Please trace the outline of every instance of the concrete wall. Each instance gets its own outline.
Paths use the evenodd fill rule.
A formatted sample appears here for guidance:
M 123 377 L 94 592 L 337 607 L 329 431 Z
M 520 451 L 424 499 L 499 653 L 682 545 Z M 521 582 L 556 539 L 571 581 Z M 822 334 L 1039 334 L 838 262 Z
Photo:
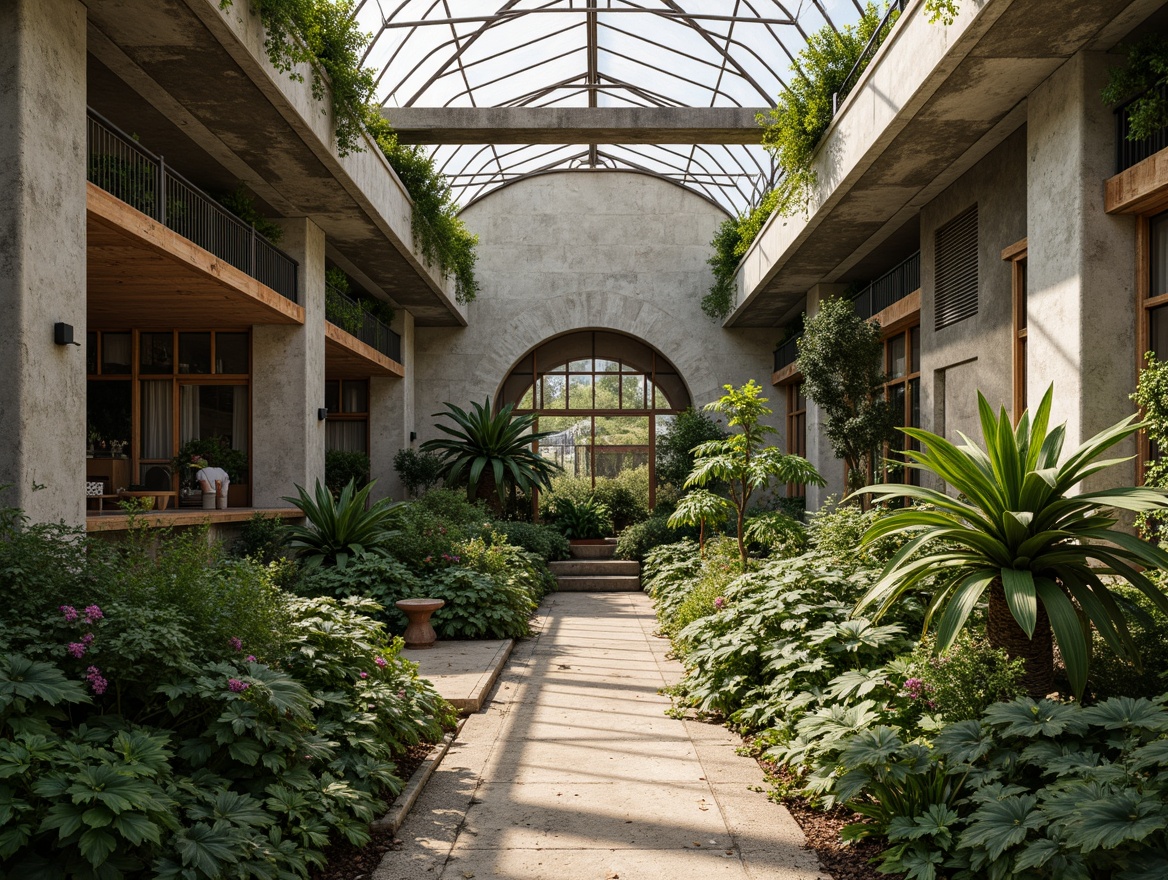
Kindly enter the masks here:
M 1055 388 L 1052 423 L 1067 422 L 1067 451 L 1132 412 L 1135 407 L 1128 398 L 1135 385 L 1135 284 L 1136 218 L 1104 214 L 1103 180 L 1114 173 L 1114 116 L 1098 97 L 1114 57 L 1098 53 L 1079 53 L 1050 77 L 1029 99 L 1027 196 L 1030 204 L 1029 238 L 1028 397 L 1035 404 L 1051 382 Z M 1136 474 L 1130 462 L 1099 475 L 1099 485 L 1131 484 Z M 1118 447 L 1117 455 L 1135 454 L 1134 442 Z
M 85 106 L 86 96 L 86 9 L 77 0 L 6 0 L 0 4 L 0 194 L 0 324 L 6 333 L 0 350 L 0 485 L 11 486 L 0 501 L 22 507 L 34 521 L 84 522 L 86 418 L 85 354 L 86 310 Z M 82 347 L 54 345 L 53 323 L 70 323 Z
M 1022 127 L 930 203 L 921 210 L 921 326 L 922 426 L 959 442 L 957 430 L 977 439 L 980 433 L 975 397 L 980 390 L 995 409 L 1012 406 L 1012 266 L 1001 259 L 1001 250 L 1027 236 L 1026 130 Z M 978 210 L 978 314 L 935 331 L 935 246 L 937 229 L 976 203 Z
M 408 438 L 414 427 L 416 357 L 415 359 L 415 327 L 413 315 L 400 310 L 394 321 L 394 328 L 401 336 L 402 363 L 406 372 L 405 378 L 375 377 L 370 379 L 370 443 L 371 477 L 378 483 L 372 493 L 375 498 L 386 497 L 405 499 L 406 493 L 400 479 L 393 468 L 393 459 L 399 449 L 417 445 Z
M 494 193 L 463 212 L 464 219 L 481 237 L 478 273 L 483 288 L 469 310 L 469 326 L 463 329 L 416 328 L 416 392 L 420 405 L 415 428 L 423 441 L 434 434 L 429 416 L 445 400 L 462 406 L 494 395 L 503 379 L 524 353 L 551 336 L 576 329 L 610 329 L 628 333 L 653 345 L 676 365 L 698 406 L 718 397 L 724 383 L 739 385 L 752 378 L 767 385 L 777 330 L 726 331 L 702 314 L 699 302 L 713 281 L 707 263 L 713 233 L 726 214 L 698 196 L 657 178 L 633 173 L 568 173 L 526 179 Z M 776 427 L 782 424 L 783 406 L 776 393 L 770 395 Z
M 305 309 L 304 326 L 270 325 L 253 327 L 252 422 L 252 456 L 250 464 L 253 507 L 286 507 L 283 496 L 295 495 L 295 485 L 300 485 L 312 492 L 317 480 L 324 481 L 325 422 L 318 418 L 317 409 L 324 406 L 325 361 L 325 235 L 310 219 L 300 218 L 277 221 L 285 231 L 281 247 L 298 261 L 298 299 Z

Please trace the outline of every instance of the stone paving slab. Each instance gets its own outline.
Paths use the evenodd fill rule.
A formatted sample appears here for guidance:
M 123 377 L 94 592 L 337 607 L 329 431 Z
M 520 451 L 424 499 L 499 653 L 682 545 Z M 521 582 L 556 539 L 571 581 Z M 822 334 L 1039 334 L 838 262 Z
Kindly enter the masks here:
M 386 854 L 372 880 L 612 880 L 706 880 L 814 880 L 824 875 L 789 812 L 756 790 L 765 783 L 756 761 L 734 754 L 738 738 L 722 728 L 666 717 L 669 701 L 656 690 L 677 680 L 681 667 L 667 656 L 668 643 L 656 638 L 656 622 L 645 594 L 571 594 L 550 595 L 538 612 L 538 636 L 518 643 L 484 709 L 471 716 L 399 833 L 403 848 Z
M 451 703 L 462 714 L 478 712 L 502 670 L 514 646 L 514 639 L 500 640 L 440 640 L 428 649 L 404 649 L 401 655 L 418 664 L 420 675 L 433 683 L 439 694 Z

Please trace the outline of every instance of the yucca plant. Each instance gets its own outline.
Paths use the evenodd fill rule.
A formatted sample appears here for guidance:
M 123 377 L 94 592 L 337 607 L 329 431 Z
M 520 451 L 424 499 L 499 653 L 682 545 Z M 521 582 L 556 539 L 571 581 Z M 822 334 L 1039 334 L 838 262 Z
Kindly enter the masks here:
M 433 413 L 434 418 L 448 418 L 454 423 L 453 427 L 437 422 L 434 427 L 450 436 L 427 441 L 421 445 L 420 451 L 438 453 L 445 461 L 447 482 L 453 486 L 466 481 L 468 499 L 473 500 L 477 497 L 479 484 L 485 473 L 492 477 L 500 505 L 505 505 L 505 491 L 507 487 L 525 493 L 541 487 L 549 490 L 551 477 L 562 469 L 555 463 L 532 450 L 533 443 L 555 432 L 533 432 L 535 416 L 530 414 L 513 415 L 514 404 L 508 404 L 493 413 L 488 399 L 482 404 L 473 401 L 469 412 L 448 402 L 444 404 L 447 412 Z
M 402 505 L 387 498 L 366 506 L 375 481 L 358 490 L 351 479 L 336 498 L 318 479 L 313 497 L 302 487 L 297 484 L 298 497 L 282 497 L 301 510 L 307 521 L 304 525 L 287 526 L 285 534 L 286 542 L 305 563 L 306 568 L 313 569 L 324 565 L 344 569 L 350 560 L 368 554 L 384 552 L 397 532 L 390 527 L 395 510 Z
M 1025 688 L 1037 698 L 1053 690 L 1052 630 L 1060 648 L 1074 693 L 1081 696 L 1087 678 L 1091 622 L 1118 655 L 1138 664 L 1139 659 L 1125 620 L 1124 604 L 1106 582 L 1117 577 L 1142 591 L 1162 611 L 1168 614 L 1168 599 L 1141 570 L 1168 567 L 1168 553 L 1116 527 L 1115 511 L 1146 512 L 1168 508 L 1165 491 L 1131 486 L 1071 495 L 1080 481 L 1129 459 L 1099 459 L 1103 453 L 1141 429 L 1134 414 L 1087 441 L 1060 464 L 1066 426 L 1048 427 L 1053 389 L 1048 389 L 1033 417 L 1025 412 L 1014 430 L 1004 408 L 997 417 L 981 394 L 978 399 L 984 449 L 963 435 L 960 447 L 923 429 L 901 429 L 923 448 L 904 451 L 908 467 L 942 478 L 960 497 L 918 486 L 895 484 L 869 486 L 859 490 L 883 501 L 906 497 L 929 506 L 901 509 L 876 522 L 863 536 L 862 546 L 894 533 L 910 536 L 856 607 L 856 614 L 877 603 L 877 618 L 911 591 L 930 590 L 924 628 L 938 615 L 936 650 L 947 650 L 984 595 L 988 593 L 988 636 L 992 645 L 1026 661 Z

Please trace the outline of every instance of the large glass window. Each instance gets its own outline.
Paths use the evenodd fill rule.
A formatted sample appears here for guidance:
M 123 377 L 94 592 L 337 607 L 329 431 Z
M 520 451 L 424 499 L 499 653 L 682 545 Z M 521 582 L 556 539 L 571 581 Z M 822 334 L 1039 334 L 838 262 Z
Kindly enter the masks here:
M 553 434 L 538 443 L 538 452 L 560 464 L 568 474 L 590 478 L 614 476 L 622 471 L 647 465 L 653 474 L 656 436 L 676 413 L 690 404 L 689 394 L 675 367 L 649 346 L 627 335 L 604 331 L 582 331 L 551 339 L 520 360 L 505 380 L 497 403 L 515 403 L 517 411 L 536 414 L 536 430 Z M 650 479 L 650 504 L 655 502 L 655 481 Z
M 888 378 L 885 387 L 885 395 L 891 406 L 896 427 L 920 427 L 920 326 L 915 326 L 885 337 L 885 368 Z M 899 430 L 892 441 L 885 446 L 883 477 L 885 482 L 905 482 L 916 485 L 917 476 L 915 471 L 904 467 L 903 451 L 913 446 Z
M 369 399 L 369 386 L 367 380 L 331 380 L 326 382 L 326 405 L 328 409 L 328 420 L 326 428 L 326 449 L 368 453 Z

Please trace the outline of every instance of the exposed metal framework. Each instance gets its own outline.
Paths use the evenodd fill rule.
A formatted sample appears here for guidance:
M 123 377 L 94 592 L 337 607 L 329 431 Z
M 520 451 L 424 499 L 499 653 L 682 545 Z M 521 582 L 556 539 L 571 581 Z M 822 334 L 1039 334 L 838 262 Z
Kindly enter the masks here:
M 835 28 L 856 21 L 862 9 L 858 0 L 474 0 L 359 0 L 355 12 L 363 28 L 374 35 L 363 62 L 378 71 L 378 98 L 385 107 L 745 107 L 772 105 L 809 34 L 826 24 Z M 464 206 L 518 179 L 560 170 L 633 170 L 666 178 L 735 213 L 758 201 L 775 183 L 776 167 L 761 146 L 733 144 L 595 144 L 445 145 L 434 148 L 437 166 L 448 176 Z

